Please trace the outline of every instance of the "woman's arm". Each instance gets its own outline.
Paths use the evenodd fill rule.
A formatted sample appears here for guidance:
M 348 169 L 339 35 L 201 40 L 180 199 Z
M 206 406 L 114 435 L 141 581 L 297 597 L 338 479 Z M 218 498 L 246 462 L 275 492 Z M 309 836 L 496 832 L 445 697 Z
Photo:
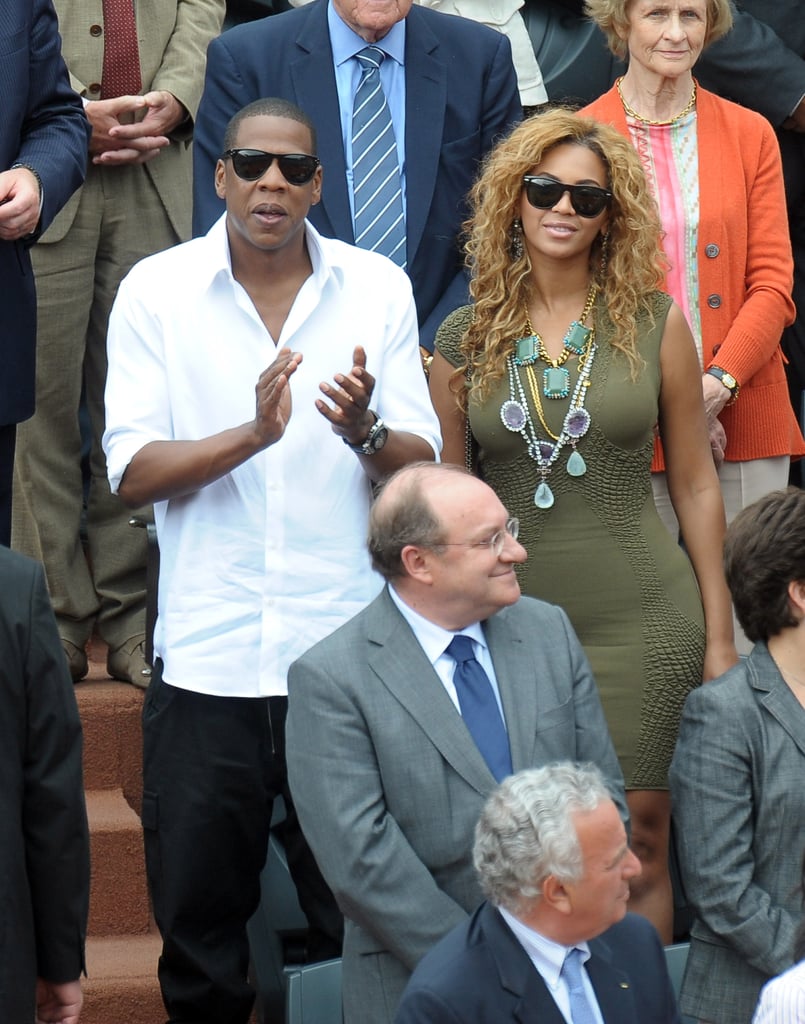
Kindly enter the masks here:
M 438 350 L 434 354 L 430 370 L 429 380 L 431 400 L 440 422 L 443 445 L 441 453 L 441 461 L 465 465 L 466 428 L 466 416 L 459 406 L 457 396 L 450 386 L 450 379 L 456 370 Z
M 722 566 L 723 539 L 726 526 L 722 496 L 711 453 L 702 395 L 700 370 L 692 336 L 681 311 L 674 303 L 669 312 L 661 344 L 660 430 L 664 448 L 669 492 L 682 534 L 700 589 L 705 616 L 706 644 L 703 678 L 709 679 L 721 674 L 737 661 L 733 635 L 731 601 Z

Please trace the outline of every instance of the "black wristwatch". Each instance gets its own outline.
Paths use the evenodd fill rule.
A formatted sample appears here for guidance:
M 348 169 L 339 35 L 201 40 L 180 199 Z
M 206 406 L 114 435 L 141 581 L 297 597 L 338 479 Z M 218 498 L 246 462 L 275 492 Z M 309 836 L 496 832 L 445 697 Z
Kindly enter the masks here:
M 374 411 L 375 420 L 366 437 L 362 443 L 358 444 L 351 444 L 346 437 L 342 438 L 345 444 L 355 453 L 370 456 L 375 454 L 383 448 L 387 441 L 389 433 L 389 429 L 384 422 Z
M 738 397 L 740 390 L 740 386 L 734 376 L 720 367 L 716 366 L 711 366 L 706 371 L 707 374 L 712 376 L 730 391 L 731 396 L 729 402 L 734 402 Z

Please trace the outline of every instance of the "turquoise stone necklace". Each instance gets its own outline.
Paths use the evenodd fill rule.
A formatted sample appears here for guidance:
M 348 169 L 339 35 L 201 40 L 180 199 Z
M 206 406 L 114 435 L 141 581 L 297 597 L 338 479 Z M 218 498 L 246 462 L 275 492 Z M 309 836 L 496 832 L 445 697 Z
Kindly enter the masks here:
M 543 372 L 543 396 L 549 399 L 565 399 L 570 392 L 570 372 L 564 365 L 571 355 L 581 356 L 587 347 L 592 329 L 585 326 L 584 322 L 591 312 L 597 292 L 596 286 L 591 283 L 580 318 L 571 322 L 564 336 L 562 352 L 557 359 L 552 359 L 546 350 L 543 339 L 532 327 L 529 314 L 526 309 L 526 336 L 516 341 L 514 359 L 516 366 L 529 366 L 539 360 L 547 364 Z
M 554 365 L 549 361 L 548 370 L 562 369 L 568 378 L 563 384 L 564 394 L 548 394 L 547 369 L 543 374 L 543 394 L 549 398 L 565 398 L 570 392 L 570 374 L 562 365 L 573 354 L 578 355 L 578 375 L 561 431 L 557 436 L 548 426 L 542 406 L 539 383 L 533 365 L 540 357 L 541 338 L 530 359 L 528 343 L 539 337 L 527 326 L 531 336 L 516 341 L 514 353 L 507 358 L 509 397 L 501 406 L 500 415 L 505 429 L 523 436 L 529 456 L 536 462 L 539 480 L 533 499 L 536 507 L 545 510 L 553 506 L 556 499 L 547 480 L 563 449 L 569 445 L 571 449 L 565 471 L 572 477 L 584 476 L 587 469 L 583 456 L 577 450 L 577 443 L 588 431 L 592 419 L 584 406 L 596 349 L 594 327 L 589 328 L 574 320 L 565 336 L 565 349 Z M 546 437 L 539 436 L 532 418 L 520 372 L 524 368 L 534 408 Z M 587 319 L 594 303 L 596 291 L 592 285 L 581 320 Z M 581 348 L 572 348 L 573 343 Z

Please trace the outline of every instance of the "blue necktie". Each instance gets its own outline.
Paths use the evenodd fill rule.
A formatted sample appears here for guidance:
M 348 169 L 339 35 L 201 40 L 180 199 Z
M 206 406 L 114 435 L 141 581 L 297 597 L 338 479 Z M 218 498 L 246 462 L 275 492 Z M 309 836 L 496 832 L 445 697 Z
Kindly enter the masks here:
M 377 46 L 367 46 L 354 56 L 361 66 L 362 74 L 354 100 L 352 127 L 352 144 L 355 245 L 382 253 L 405 269 L 406 263 L 406 237 L 397 149 L 390 112 L 380 79 L 380 67 L 386 55 Z
M 453 678 L 457 693 L 462 717 L 469 731 L 495 778 L 499 782 L 513 772 L 507 733 L 489 678 L 475 657 L 471 637 L 457 634 L 445 650 L 457 662 Z
M 569 994 L 571 1017 L 574 1024 L 597 1024 L 598 1019 L 591 1005 L 584 986 L 582 976 L 582 959 L 584 952 L 580 949 L 573 947 L 567 954 L 561 970 L 561 975 L 567 986 Z

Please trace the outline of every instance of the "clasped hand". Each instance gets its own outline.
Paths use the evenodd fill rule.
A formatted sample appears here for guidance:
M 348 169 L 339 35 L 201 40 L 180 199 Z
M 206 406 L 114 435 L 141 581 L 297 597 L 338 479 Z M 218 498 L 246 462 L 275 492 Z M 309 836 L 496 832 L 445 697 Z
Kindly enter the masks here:
M 124 96 L 93 101 L 87 104 L 86 111 L 92 127 L 92 134 L 89 150 L 94 164 L 109 166 L 144 163 L 156 157 L 162 149 L 170 144 L 169 135 L 187 116 L 186 110 L 170 92 L 159 90 L 140 96 Z

